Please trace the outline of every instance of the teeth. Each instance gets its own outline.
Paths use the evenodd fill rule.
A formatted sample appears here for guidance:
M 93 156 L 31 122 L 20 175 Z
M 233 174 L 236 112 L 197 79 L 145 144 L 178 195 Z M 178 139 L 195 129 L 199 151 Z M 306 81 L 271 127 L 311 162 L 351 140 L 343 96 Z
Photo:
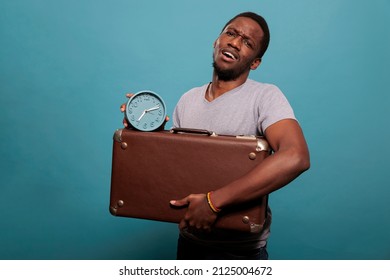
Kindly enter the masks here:
M 229 52 L 224 52 L 223 54 L 233 59 L 235 59 L 234 55 Z

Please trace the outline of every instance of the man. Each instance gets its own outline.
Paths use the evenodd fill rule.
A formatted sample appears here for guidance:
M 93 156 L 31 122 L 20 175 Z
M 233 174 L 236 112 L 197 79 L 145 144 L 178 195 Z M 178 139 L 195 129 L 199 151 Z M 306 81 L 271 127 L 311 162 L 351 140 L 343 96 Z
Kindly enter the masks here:
M 233 205 L 245 203 L 268 194 L 284 186 L 310 167 L 309 152 L 302 131 L 286 98 L 276 86 L 257 82 L 248 79 L 250 71 L 257 69 L 268 46 L 269 40 L 269 31 L 266 21 L 256 13 L 246 12 L 238 15 L 228 22 L 214 43 L 212 81 L 205 85 L 192 89 L 183 95 L 176 106 L 173 116 L 174 127 L 180 127 L 206 129 L 220 134 L 239 135 L 264 135 L 271 146 L 274 152 L 246 175 L 224 186 L 219 186 L 208 194 L 194 194 L 169 202 L 175 206 L 187 206 L 187 211 L 179 225 L 180 231 L 177 255 L 177 259 L 268 259 L 266 247 L 271 223 L 271 213 L 269 209 L 264 229 L 260 234 L 232 232 L 213 228 L 214 222 L 218 219 L 219 211 Z

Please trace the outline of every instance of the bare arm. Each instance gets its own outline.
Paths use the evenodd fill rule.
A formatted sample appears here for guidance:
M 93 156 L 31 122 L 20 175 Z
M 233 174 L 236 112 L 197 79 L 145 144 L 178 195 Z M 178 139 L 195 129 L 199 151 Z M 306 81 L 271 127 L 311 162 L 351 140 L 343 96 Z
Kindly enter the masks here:
M 277 122 L 266 129 L 266 137 L 275 153 L 268 157 L 246 175 L 231 183 L 225 186 L 216 186 L 213 195 L 213 203 L 217 208 L 222 209 L 237 204 L 244 203 L 248 201 L 268 194 L 284 186 L 293 180 L 310 167 L 310 161 L 308 148 L 301 129 L 297 121 L 288 119 Z M 180 229 L 189 226 L 193 226 L 198 228 L 209 229 L 211 225 L 216 220 L 217 216 L 208 205 L 204 194 L 193 194 L 183 199 L 170 202 L 175 205 L 187 205 L 189 206 L 184 218 L 180 224 Z
M 225 207 L 243 202 L 266 195 L 288 184 L 310 167 L 309 151 L 301 129 L 298 123 L 294 120 L 282 120 L 270 126 L 266 131 L 266 138 L 274 151 L 274 154 L 264 160 L 249 173 L 237 180 L 215 191 L 213 197 L 213 202 L 217 207 L 222 209 Z

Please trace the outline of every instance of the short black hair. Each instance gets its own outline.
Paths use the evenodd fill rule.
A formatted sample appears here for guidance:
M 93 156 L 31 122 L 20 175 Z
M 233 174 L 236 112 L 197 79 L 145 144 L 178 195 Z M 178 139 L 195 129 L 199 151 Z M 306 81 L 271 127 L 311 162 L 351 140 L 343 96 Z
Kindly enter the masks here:
M 246 17 L 251 19 L 257 22 L 262 30 L 264 34 L 264 35 L 260 43 L 260 50 L 258 54 L 258 58 L 262 58 L 268 47 L 270 39 L 270 34 L 267 22 L 266 21 L 263 17 L 255 13 L 251 12 L 244 12 L 237 15 L 228 21 L 223 28 L 222 33 L 228 25 L 237 18 L 240 17 Z

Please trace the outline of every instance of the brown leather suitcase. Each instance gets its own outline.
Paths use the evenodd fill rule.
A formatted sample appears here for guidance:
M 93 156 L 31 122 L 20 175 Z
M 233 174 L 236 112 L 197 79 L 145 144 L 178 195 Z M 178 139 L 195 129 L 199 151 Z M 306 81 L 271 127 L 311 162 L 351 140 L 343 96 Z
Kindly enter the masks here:
M 168 131 L 142 132 L 125 128 L 116 131 L 114 135 L 110 203 L 110 211 L 112 215 L 179 223 L 187 209 L 171 207 L 169 201 L 173 199 L 180 199 L 192 193 L 205 193 L 223 186 L 245 174 L 270 154 L 270 147 L 264 138 L 251 136 L 220 136 L 208 131 L 199 130 L 179 129 Z M 266 216 L 267 196 L 243 205 L 222 210 L 214 226 L 225 229 L 253 232 L 261 232 Z

